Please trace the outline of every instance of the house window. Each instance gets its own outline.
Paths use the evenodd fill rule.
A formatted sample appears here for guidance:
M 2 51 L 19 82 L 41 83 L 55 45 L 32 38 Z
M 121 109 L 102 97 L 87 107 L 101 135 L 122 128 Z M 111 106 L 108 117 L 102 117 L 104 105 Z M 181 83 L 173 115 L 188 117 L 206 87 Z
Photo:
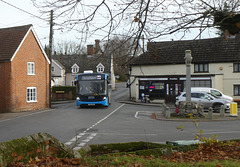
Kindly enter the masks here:
M 79 67 L 76 63 L 71 67 L 72 69 L 72 73 L 78 73 L 79 71 Z
M 196 73 L 200 73 L 209 72 L 209 65 L 207 64 L 202 63 L 204 64 L 194 64 L 194 72 Z
M 104 68 L 103 67 L 99 67 L 97 70 L 97 72 L 100 72 L 98 73 L 104 72 Z
M 103 73 L 104 71 L 104 67 L 100 62 L 96 67 L 97 69 L 98 74 L 99 73 Z
M 27 71 L 28 75 L 35 75 L 35 63 L 33 62 L 28 62 L 27 65 Z
M 72 68 L 72 73 L 76 73 L 80 70 L 76 67 Z
M 27 102 L 36 102 L 37 100 L 37 91 L 36 87 L 27 87 Z
M 53 68 L 52 66 L 52 72 L 56 71 L 55 70 L 54 66 Z
M 240 96 L 240 85 L 234 85 L 234 96 Z
M 233 66 L 234 67 L 233 70 L 235 72 L 240 72 L 240 63 L 234 63 Z

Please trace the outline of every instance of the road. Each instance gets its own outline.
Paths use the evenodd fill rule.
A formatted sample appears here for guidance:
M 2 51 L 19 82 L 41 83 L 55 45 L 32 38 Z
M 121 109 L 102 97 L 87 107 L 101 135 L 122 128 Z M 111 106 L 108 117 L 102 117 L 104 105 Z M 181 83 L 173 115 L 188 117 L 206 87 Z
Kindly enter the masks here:
M 0 142 L 3 142 L 41 132 L 45 132 L 55 137 L 62 142 L 75 149 L 80 148 L 85 145 L 96 144 L 111 143 L 140 141 L 145 141 L 161 143 L 165 143 L 166 141 L 187 140 L 193 140 L 195 135 L 198 131 L 198 129 L 202 129 L 205 137 L 218 134 L 218 140 L 233 139 L 240 139 L 240 120 L 228 121 L 199 122 L 199 127 L 195 127 L 194 122 L 166 121 L 152 119 L 152 113 L 161 112 L 161 106 L 154 106 L 136 105 L 121 103 L 124 100 L 128 100 L 128 90 L 125 86 L 125 84 L 117 84 L 117 89 L 113 91 L 112 104 L 108 107 L 98 107 L 80 108 L 75 105 L 75 102 L 60 104 L 55 104 L 52 109 L 35 112 L 31 114 L 20 116 L 5 120 L 0 120 Z M 177 129 L 181 124 L 184 128 L 183 132 Z

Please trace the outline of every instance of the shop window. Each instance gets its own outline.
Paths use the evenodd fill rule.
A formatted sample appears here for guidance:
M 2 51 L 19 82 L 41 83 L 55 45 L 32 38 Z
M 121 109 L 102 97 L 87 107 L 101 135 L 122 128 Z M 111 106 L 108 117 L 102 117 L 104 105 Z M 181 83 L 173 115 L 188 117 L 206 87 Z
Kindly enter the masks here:
M 191 83 L 191 87 L 211 87 L 211 81 L 209 80 L 192 80 Z M 184 81 L 184 87 L 186 87 L 186 81 Z
M 164 98 L 164 82 L 158 81 L 139 81 L 139 98 L 141 98 L 142 94 L 147 95 L 149 95 L 150 99 L 160 99 Z

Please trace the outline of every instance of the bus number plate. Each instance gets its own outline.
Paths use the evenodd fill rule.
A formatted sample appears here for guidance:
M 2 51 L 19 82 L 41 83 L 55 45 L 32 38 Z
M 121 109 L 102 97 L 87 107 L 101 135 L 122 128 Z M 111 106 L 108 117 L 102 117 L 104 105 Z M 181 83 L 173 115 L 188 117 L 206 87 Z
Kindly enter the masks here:
M 95 106 L 95 104 L 88 104 L 88 106 Z

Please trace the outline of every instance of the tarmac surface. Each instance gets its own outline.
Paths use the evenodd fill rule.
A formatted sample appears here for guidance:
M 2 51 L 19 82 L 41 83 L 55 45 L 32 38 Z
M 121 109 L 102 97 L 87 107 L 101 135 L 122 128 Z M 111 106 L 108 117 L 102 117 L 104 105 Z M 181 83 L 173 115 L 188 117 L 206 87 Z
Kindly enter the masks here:
M 239 120 L 240 118 L 240 116 L 231 116 L 230 113 L 225 113 L 225 116 L 223 117 L 217 116 L 221 114 L 217 113 L 214 113 L 214 119 L 210 119 L 207 117 L 207 113 L 205 113 L 206 117 L 204 118 L 195 119 L 191 119 L 187 118 L 188 119 L 182 118 L 165 118 L 161 111 L 160 113 L 154 113 L 153 115 L 153 119 L 161 120 L 166 121 L 194 121 L 192 120 L 201 121 L 224 121 Z M 13 112 L 4 113 L 0 113 L 0 122 L 21 117 L 23 117 L 29 115 L 33 115 L 40 112 L 46 112 L 53 109 L 49 108 L 49 109 L 32 111 Z M 127 101 L 121 101 L 119 102 L 129 104 L 136 105 L 155 106 L 157 106 L 162 107 L 163 103 L 163 102 L 144 103 L 139 102 Z M 175 111 L 175 107 L 174 104 L 168 104 L 166 105 L 170 108 L 170 112 L 173 113 Z M 70 103 L 74 101 L 72 101 L 56 101 L 58 102 L 54 102 L 51 104 Z M 238 111 L 240 111 L 240 108 L 238 108 Z

